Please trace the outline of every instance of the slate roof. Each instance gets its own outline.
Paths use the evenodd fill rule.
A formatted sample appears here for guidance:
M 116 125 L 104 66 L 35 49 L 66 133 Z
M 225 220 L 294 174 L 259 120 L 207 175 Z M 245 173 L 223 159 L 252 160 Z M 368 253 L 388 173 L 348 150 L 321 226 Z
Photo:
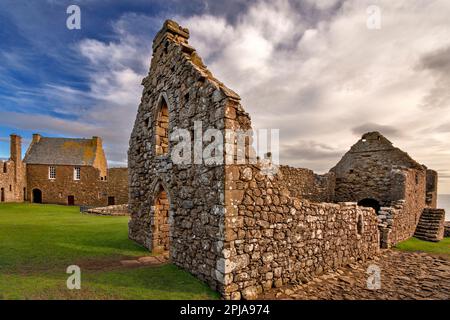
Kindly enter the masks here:
M 42 137 L 39 142 L 32 144 L 23 161 L 28 164 L 64 165 L 87 166 L 93 165 L 97 154 L 97 144 L 91 139 L 52 138 Z

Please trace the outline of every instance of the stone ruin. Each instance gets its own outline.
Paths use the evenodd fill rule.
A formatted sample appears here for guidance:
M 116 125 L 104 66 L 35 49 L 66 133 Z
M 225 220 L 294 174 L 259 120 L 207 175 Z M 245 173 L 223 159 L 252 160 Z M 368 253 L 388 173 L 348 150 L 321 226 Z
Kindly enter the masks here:
M 436 173 L 419 165 L 378 133 L 367 133 L 344 157 L 338 165 L 325 175 L 314 174 L 311 170 L 281 166 L 275 175 L 265 175 L 263 163 L 237 164 L 226 161 L 222 164 L 200 163 L 175 163 L 171 156 L 171 133 L 178 127 L 195 133 L 195 123 L 201 121 L 203 133 L 212 128 L 220 130 L 225 138 L 223 142 L 224 158 L 234 160 L 237 150 L 237 142 L 234 136 L 226 135 L 226 131 L 251 130 L 251 121 L 240 102 L 240 97 L 213 76 L 203 63 L 195 49 L 188 44 L 189 31 L 168 19 L 153 41 L 153 56 L 148 76 L 143 79 L 143 94 L 130 140 L 129 157 L 130 209 L 129 237 L 153 251 L 169 251 L 172 262 L 191 273 L 222 294 L 225 299 L 253 299 L 263 292 L 287 283 L 304 282 L 319 274 L 358 260 L 364 260 L 378 253 L 380 246 L 386 247 L 412 236 L 424 208 L 435 208 L 437 178 Z

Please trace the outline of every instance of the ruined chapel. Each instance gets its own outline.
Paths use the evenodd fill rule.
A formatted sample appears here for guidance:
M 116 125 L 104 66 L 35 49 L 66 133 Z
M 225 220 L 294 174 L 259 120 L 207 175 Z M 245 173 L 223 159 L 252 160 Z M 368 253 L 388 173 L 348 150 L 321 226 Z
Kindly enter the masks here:
M 318 175 L 307 169 L 280 166 L 278 173 L 272 176 L 264 174 L 261 164 L 209 164 L 175 163 L 171 156 L 171 132 L 176 128 L 182 128 L 194 133 L 194 122 L 201 122 L 204 130 L 214 128 L 222 131 L 251 130 L 251 121 L 240 102 L 240 97 L 218 80 L 210 73 L 193 47 L 188 44 L 189 31 L 168 19 L 153 41 L 153 55 L 148 76 L 143 79 L 143 94 L 130 140 L 129 154 L 130 208 L 129 237 L 153 251 L 169 251 L 172 262 L 204 281 L 228 299 L 253 299 L 266 290 L 288 283 L 305 280 L 348 263 L 375 255 L 381 247 L 386 248 L 415 235 L 426 240 L 438 241 L 442 238 L 444 211 L 436 209 L 437 173 L 419 164 L 377 132 L 366 133 L 330 172 L 324 175 Z M 225 157 L 235 157 L 236 140 L 224 134 L 223 148 Z

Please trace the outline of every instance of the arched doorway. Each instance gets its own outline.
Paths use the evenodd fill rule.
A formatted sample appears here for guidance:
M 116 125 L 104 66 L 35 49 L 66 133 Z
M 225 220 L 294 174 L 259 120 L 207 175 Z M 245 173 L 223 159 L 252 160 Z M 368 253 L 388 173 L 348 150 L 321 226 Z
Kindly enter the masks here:
M 42 202 L 42 191 L 38 189 L 33 189 L 32 193 L 33 197 L 33 203 L 37 203 L 41 204 Z
M 169 198 L 167 193 L 162 186 L 158 186 L 157 189 L 154 205 L 154 209 L 152 225 L 152 252 L 162 252 L 169 251 L 170 245 L 170 230 L 169 217 L 170 203 Z
M 378 211 L 379 213 L 381 207 L 380 203 L 376 200 L 371 198 L 367 198 L 359 201 L 358 204 L 359 206 L 368 207 L 375 209 L 375 210 L 378 215 Z

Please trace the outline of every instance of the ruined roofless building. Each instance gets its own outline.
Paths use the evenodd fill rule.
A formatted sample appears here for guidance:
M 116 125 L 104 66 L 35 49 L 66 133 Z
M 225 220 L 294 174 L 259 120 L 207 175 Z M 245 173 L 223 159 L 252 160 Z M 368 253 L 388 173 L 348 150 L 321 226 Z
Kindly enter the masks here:
M 374 208 L 378 215 L 381 240 L 382 247 L 387 247 L 409 238 L 414 235 L 419 238 L 432 241 L 438 241 L 443 238 L 445 214 L 444 210 L 436 209 L 437 201 L 437 172 L 429 169 L 413 160 L 408 154 L 393 146 L 393 144 L 379 132 L 371 132 L 365 134 L 350 150 L 331 171 L 336 175 L 335 202 L 346 201 L 356 202 L 360 205 Z
M 21 137 L 13 133 L 10 137 L 10 158 L 4 161 L 0 161 L 0 203 L 7 202 L 21 202 L 26 200 L 27 194 L 26 188 L 25 165 L 22 160 L 21 149 Z
M 201 122 L 203 134 L 210 128 L 221 130 L 224 137 L 223 148 L 226 158 L 235 156 L 236 140 L 225 135 L 226 128 L 233 131 L 251 129 L 250 118 L 241 105 L 239 96 L 216 79 L 207 69 L 194 48 L 188 44 L 189 32 L 172 21 L 167 21 L 153 41 L 153 55 L 149 73 L 142 83 L 144 87 L 141 102 L 130 139 L 129 160 L 131 219 L 129 225 L 129 237 L 153 251 L 169 251 L 172 262 L 204 281 L 228 299 L 254 299 L 263 291 L 289 283 L 301 281 L 359 259 L 363 260 L 377 253 L 379 249 L 378 217 L 373 209 L 359 206 L 355 203 L 324 203 L 315 201 L 332 201 L 334 194 L 334 173 L 320 176 L 307 169 L 284 167 L 274 176 L 265 175 L 260 164 L 197 164 L 189 163 L 179 164 L 173 161 L 171 151 L 175 144 L 169 139 L 176 128 L 195 132 L 195 122 Z

